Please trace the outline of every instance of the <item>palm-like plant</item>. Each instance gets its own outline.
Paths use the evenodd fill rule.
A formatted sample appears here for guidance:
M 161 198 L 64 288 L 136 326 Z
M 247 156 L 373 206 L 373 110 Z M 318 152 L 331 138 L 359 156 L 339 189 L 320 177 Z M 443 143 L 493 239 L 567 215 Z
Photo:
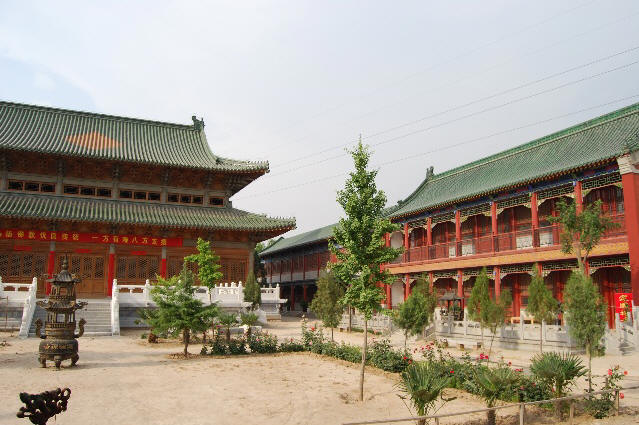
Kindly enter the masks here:
M 225 327 L 226 339 L 227 343 L 231 342 L 230 341 L 230 328 L 238 323 L 236 315 L 231 313 L 221 313 L 218 317 L 219 324 Z
M 530 369 L 531 373 L 543 383 L 550 388 L 556 398 L 564 397 L 573 385 L 578 377 L 585 375 L 587 369 L 583 366 L 580 358 L 572 354 L 566 353 L 549 352 L 536 355 L 533 357 Z M 561 416 L 561 404 L 556 404 L 557 415 Z
M 509 367 L 499 367 L 494 369 L 486 368 L 478 369 L 475 374 L 475 379 L 480 389 L 480 395 L 486 402 L 488 408 L 494 407 L 496 402 L 506 389 L 514 385 L 517 381 L 518 377 Z M 488 410 L 487 415 L 488 425 L 495 425 L 496 417 L 495 410 Z
M 447 387 L 450 382 L 450 378 L 441 375 L 441 369 L 436 367 L 432 362 L 422 362 L 410 364 L 401 375 L 401 381 L 396 385 L 403 394 L 398 396 L 403 400 L 409 399 L 418 416 L 427 416 L 435 407 L 437 399 L 440 398 L 445 402 L 453 399 L 445 399 L 442 394 L 443 389 Z M 419 419 L 416 424 L 423 425 L 426 423 L 426 419 Z

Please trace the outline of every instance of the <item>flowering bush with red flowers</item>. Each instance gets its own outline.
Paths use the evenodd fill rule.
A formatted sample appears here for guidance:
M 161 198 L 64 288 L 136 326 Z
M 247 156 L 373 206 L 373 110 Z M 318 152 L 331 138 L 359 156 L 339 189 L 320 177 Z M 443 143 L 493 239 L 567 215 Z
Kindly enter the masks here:
M 367 359 L 371 365 L 389 372 L 401 372 L 405 370 L 412 361 L 412 354 L 408 351 L 395 350 L 388 339 L 383 339 L 374 341 L 369 349 Z
M 611 392 L 591 397 L 586 400 L 586 409 L 590 414 L 596 418 L 603 418 L 609 416 L 613 413 L 615 404 L 615 392 Z M 607 370 L 607 375 L 604 375 L 604 381 L 599 389 L 600 390 L 612 389 L 612 390 L 621 388 L 621 382 L 628 371 L 622 371 L 619 365 L 617 365 Z

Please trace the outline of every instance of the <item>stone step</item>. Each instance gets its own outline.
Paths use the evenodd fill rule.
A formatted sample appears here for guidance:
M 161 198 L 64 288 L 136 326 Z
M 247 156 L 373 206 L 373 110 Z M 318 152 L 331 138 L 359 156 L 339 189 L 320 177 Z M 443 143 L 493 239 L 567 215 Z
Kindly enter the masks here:
M 76 311 L 76 321 L 78 322 L 82 319 L 86 320 L 84 336 L 111 336 L 111 320 L 110 303 L 96 303 L 93 305 L 89 304 L 84 309 Z M 35 320 L 40 319 L 44 322 L 46 319 L 46 311 L 38 306 L 35 311 L 29 334 L 31 336 L 35 336 Z

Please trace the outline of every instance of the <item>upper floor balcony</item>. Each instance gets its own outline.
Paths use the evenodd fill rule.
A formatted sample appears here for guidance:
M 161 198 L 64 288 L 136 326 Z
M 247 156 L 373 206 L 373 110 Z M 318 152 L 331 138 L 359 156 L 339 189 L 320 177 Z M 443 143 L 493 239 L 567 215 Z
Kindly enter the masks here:
M 452 260 L 476 256 L 506 253 L 514 253 L 538 249 L 560 249 L 560 242 L 561 229 L 559 224 L 541 227 L 477 237 L 468 237 L 443 243 L 411 247 L 395 260 L 392 264 L 402 264 L 419 262 Z M 604 233 L 601 244 L 611 240 L 626 237 L 626 231 L 624 214 L 616 214 L 609 216 L 618 226 Z

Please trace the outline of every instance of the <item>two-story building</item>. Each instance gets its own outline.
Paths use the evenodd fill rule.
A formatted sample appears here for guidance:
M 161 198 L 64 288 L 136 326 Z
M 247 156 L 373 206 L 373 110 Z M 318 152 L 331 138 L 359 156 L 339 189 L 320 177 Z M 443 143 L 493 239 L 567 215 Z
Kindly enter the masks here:
M 119 284 L 144 284 L 146 279 L 177 274 L 183 265 L 183 256 L 196 252 L 195 245 L 198 237 L 210 240 L 221 261 L 225 282 L 245 281 L 252 266 L 255 243 L 280 235 L 295 227 L 295 219 L 267 217 L 233 208 L 229 198 L 268 171 L 268 162 L 241 161 L 220 157 L 212 153 L 206 140 L 203 121 L 194 118 L 190 125 L 168 123 L 6 102 L 0 102 L 0 276 L 4 282 L 27 282 L 56 272 L 64 256 L 68 257 L 70 271 L 83 279 L 77 291 L 80 297 L 102 298 L 110 296 L 113 279 L 117 277 Z M 46 290 L 40 283 L 39 293 Z
M 397 282 L 387 289 L 386 304 L 392 306 L 396 297 L 406 298 L 417 274 L 427 273 L 440 295 L 450 290 L 465 300 L 469 295 L 477 275 L 482 267 L 486 267 L 491 278 L 491 289 L 494 296 L 507 287 L 513 295 L 512 316 L 517 318 L 526 307 L 532 268 L 536 264 L 546 283 L 558 300 L 562 300 L 564 287 L 569 275 L 577 266 L 574 255 L 562 253 L 559 239 L 560 228 L 549 219 L 558 216 L 558 201 L 575 202 L 579 209 L 598 200 L 602 201 L 602 212 L 618 223 L 618 227 L 607 232 L 592 252 L 586 265 L 587 271 L 598 285 L 609 307 L 609 324 L 614 327 L 614 293 L 632 293 L 635 299 L 639 299 L 639 213 L 638 209 L 639 171 L 635 166 L 639 161 L 639 104 L 635 104 L 513 148 L 439 174 L 429 173 L 414 192 L 396 206 L 390 215 L 392 221 L 401 225 L 403 230 L 387 236 L 387 242 L 392 246 L 404 246 L 405 254 L 385 267 L 397 277 Z

